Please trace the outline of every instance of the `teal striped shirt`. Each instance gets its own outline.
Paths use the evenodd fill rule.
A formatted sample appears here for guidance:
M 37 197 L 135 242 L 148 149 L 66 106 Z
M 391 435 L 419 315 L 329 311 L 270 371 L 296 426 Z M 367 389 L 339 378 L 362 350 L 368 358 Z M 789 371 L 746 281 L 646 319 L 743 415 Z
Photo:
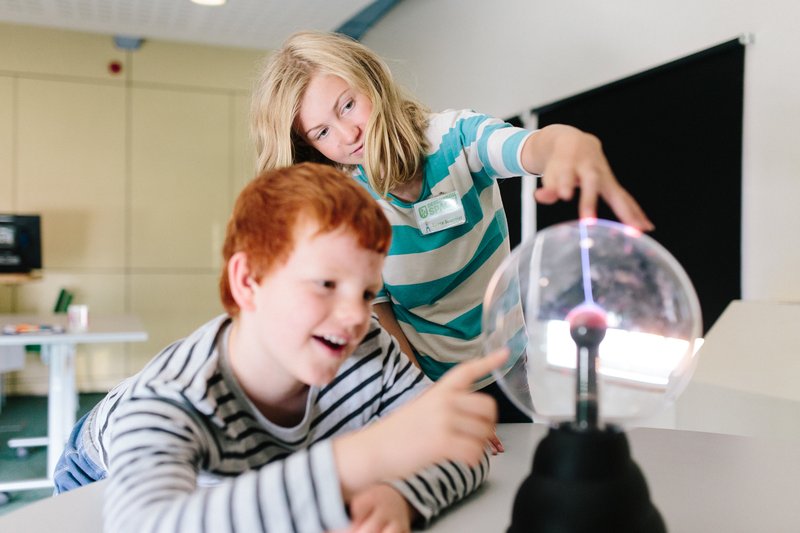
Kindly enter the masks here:
M 379 202 L 392 225 L 393 239 L 383 272 L 384 288 L 374 302 L 390 302 L 401 328 L 414 348 L 423 370 L 434 380 L 455 364 L 482 354 L 481 335 L 482 299 L 490 278 L 501 262 L 510 252 L 507 223 L 496 179 L 526 174 L 521 164 L 521 149 L 531 131 L 514 127 L 496 118 L 466 110 L 450 110 L 430 115 L 427 133 L 430 149 L 425 160 L 422 191 L 418 201 L 454 191 L 461 197 L 466 220 L 463 224 L 425 235 L 418 228 L 412 204 L 391 196 L 384 200 L 371 190 L 360 166 L 354 176 Z

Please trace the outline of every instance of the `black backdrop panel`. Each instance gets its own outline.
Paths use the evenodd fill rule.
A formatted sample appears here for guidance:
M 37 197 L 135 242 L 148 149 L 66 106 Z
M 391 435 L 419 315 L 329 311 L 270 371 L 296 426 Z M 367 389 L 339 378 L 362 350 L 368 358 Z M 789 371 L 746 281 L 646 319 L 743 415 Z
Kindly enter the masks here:
M 616 177 L 640 203 L 657 228 L 650 235 L 672 253 L 683 266 L 695 285 L 701 303 L 705 332 L 711 326 L 731 300 L 741 297 L 741 166 L 744 48 L 738 41 L 732 41 L 645 72 L 534 110 L 540 127 L 555 123 L 569 124 L 599 136 Z M 537 207 L 537 229 L 577 217 L 577 202 Z M 600 218 L 617 219 L 604 203 L 597 212 Z M 509 225 L 520 225 L 509 218 Z

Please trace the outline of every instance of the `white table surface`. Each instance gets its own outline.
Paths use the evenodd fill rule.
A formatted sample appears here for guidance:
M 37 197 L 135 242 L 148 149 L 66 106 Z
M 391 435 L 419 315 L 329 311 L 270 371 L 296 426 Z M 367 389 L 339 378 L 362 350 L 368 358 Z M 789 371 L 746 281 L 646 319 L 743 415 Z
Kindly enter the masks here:
M 630 431 L 628 435 L 634 457 L 647 478 L 652 499 L 666 521 L 668 530 L 673 533 L 798 533 L 800 526 L 800 444 L 787 441 L 767 441 L 746 437 L 696 432 L 640 428 Z M 526 424 L 499 425 L 498 432 L 508 451 L 493 458 L 489 480 L 478 492 L 437 519 L 428 531 L 435 533 L 485 533 L 504 532 L 509 524 L 512 505 L 517 488 L 529 471 L 534 446 L 547 430 L 545 426 Z M 101 513 L 104 481 L 72 492 L 38 502 L 0 518 L 0 531 L 35 533 L 88 533 L 101 531 Z
M 705 336 L 705 342 L 698 352 L 698 366 L 692 378 L 692 383 L 703 383 L 766 396 L 800 402 L 800 388 L 797 381 L 800 376 L 800 304 L 733 300 Z
M 52 473 L 75 421 L 77 408 L 76 397 L 74 360 L 76 345 L 83 344 L 134 342 L 146 341 L 148 337 L 138 318 L 132 315 L 90 315 L 88 330 L 79 332 L 66 331 L 67 319 L 66 314 L 36 315 L 0 314 L 0 332 L 5 324 L 60 325 L 66 330 L 62 333 L 31 333 L 7 335 L 0 333 L 0 358 L 4 347 L 16 347 L 28 345 L 41 345 L 42 355 L 48 365 L 49 382 L 48 389 L 48 430 L 45 438 L 16 439 L 36 445 L 47 445 L 47 478 L 4 482 L 0 482 L 0 491 L 28 490 L 52 486 Z
M 733 300 L 710 329 L 697 355 L 698 361 L 697 368 L 686 390 L 670 408 L 644 424 L 658 427 L 800 441 L 800 387 L 797 382 L 800 375 L 800 304 Z
M 90 314 L 89 328 L 82 332 L 72 332 L 67 330 L 67 314 L 32 315 L 20 314 L 0 314 L 0 331 L 5 324 L 23 324 L 56 325 L 62 326 L 66 330 L 62 333 L 29 333 L 13 335 L 0 335 L 0 346 L 5 346 L 63 344 L 89 344 L 123 342 L 134 342 L 147 340 L 147 334 L 136 316 L 123 314 L 117 315 L 98 315 Z
M 749 437 L 677 430 L 639 428 L 628 431 L 628 437 L 633 457 L 645 475 L 653 502 L 660 512 L 670 533 L 800 533 L 800 442 L 756 439 Z M 498 434 L 508 451 L 493 458 L 490 476 L 486 486 L 475 496 L 441 517 L 430 531 L 438 533 L 475 532 L 504 532 L 510 523 L 513 499 L 520 484 L 530 471 L 535 446 L 548 429 L 540 424 L 505 424 L 498 427 Z

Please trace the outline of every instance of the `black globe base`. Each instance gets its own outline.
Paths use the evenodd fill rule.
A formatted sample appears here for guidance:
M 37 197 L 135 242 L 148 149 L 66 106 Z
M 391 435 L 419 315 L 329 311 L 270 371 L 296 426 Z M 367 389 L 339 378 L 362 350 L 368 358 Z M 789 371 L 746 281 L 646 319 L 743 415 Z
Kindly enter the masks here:
M 632 459 L 626 435 L 616 427 L 580 431 L 568 422 L 550 430 L 547 436 L 540 442 L 534 455 L 532 471 L 519 488 L 515 499 L 511 524 L 507 533 L 535 532 L 540 533 L 582 533 L 586 532 L 643 533 L 666 533 L 666 527 L 659 513 L 650 500 L 649 492 L 643 473 Z

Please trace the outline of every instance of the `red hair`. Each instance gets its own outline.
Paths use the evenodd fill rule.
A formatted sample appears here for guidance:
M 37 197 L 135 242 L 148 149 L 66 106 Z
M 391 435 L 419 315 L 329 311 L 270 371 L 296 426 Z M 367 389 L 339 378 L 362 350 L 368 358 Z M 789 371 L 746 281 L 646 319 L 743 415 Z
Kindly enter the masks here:
M 294 249 L 294 237 L 298 221 L 315 223 L 321 235 L 344 227 L 353 234 L 362 248 L 386 255 L 391 239 L 391 227 L 377 202 L 354 179 L 331 166 L 313 163 L 304 163 L 264 172 L 252 180 L 239 195 L 228 223 L 222 252 L 224 266 L 220 279 L 220 297 L 225 310 L 232 316 L 238 316 L 239 309 L 231 293 L 227 272 L 227 263 L 235 253 L 245 252 L 252 278 L 257 282 L 273 268 L 285 262 Z

